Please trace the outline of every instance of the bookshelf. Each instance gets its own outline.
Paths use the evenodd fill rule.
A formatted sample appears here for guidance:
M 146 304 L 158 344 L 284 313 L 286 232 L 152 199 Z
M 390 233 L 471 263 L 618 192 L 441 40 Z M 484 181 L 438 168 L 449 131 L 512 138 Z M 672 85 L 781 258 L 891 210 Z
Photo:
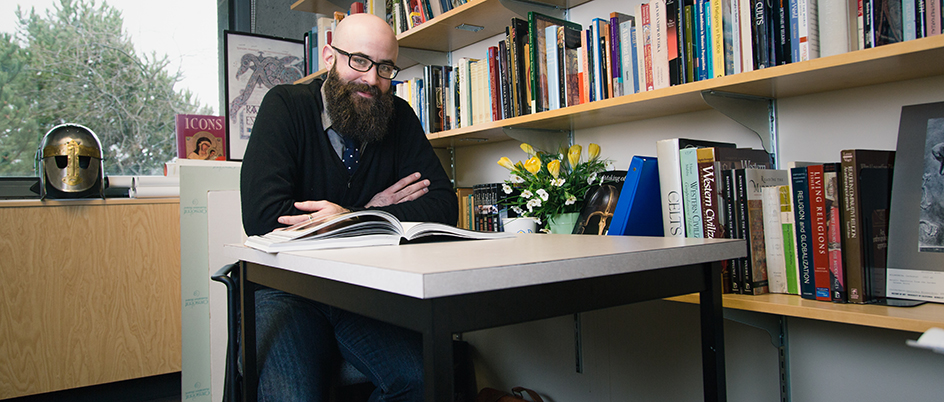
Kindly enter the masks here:
M 897 307 L 827 302 L 804 299 L 795 295 L 777 294 L 751 295 L 725 294 L 722 298 L 723 307 L 728 308 L 770 314 L 888 329 L 915 332 L 923 332 L 933 327 L 944 327 L 944 304 L 928 303 L 913 307 Z M 700 299 L 696 293 L 665 299 L 671 301 L 698 304 Z
M 527 115 L 429 134 L 430 143 L 439 148 L 475 146 L 512 139 L 505 129 L 547 130 L 556 132 L 592 128 L 707 110 L 712 108 L 704 99 L 706 93 L 729 93 L 761 98 L 780 99 L 944 75 L 944 64 L 932 61 L 944 59 L 944 35 L 930 37 L 732 75 Z M 771 294 L 756 296 L 726 294 L 723 298 L 724 307 L 763 313 L 905 331 L 922 332 L 932 327 L 944 327 L 944 305 L 930 304 L 909 308 L 817 302 L 790 295 Z M 508 0 L 471 0 L 465 4 L 397 37 L 401 47 L 441 52 L 449 52 L 502 33 L 510 18 L 529 7 L 540 12 L 539 5 Z M 314 12 L 334 11 L 320 7 L 328 0 L 298 0 L 291 9 Z M 590 0 L 563 1 L 551 0 L 557 8 L 570 8 Z M 454 28 L 461 24 L 479 25 L 484 28 L 476 33 Z M 667 299 L 687 303 L 698 303 L 697 294 Z M 300 80 L 307 82 L 324 71 Z
M 428 139 L 437 147 L 479 145 L 485 140 L 492 141 L 510 140 L 502 129 L 508 127 L 547 130 L 569 130 L 590 128 L 699 111 L 712 108 L 701 98 L 704 91 L 723 92 L 769 98 L 784 98 L 944 74 L 944 65 L 929 62 L 944 58 L 944 35 L 931 37 L 758 70 L 644 92 L 528 115 L 430 134 Z
M 511 128 L 560 131 L 591 128 L 711 109 L 703 99 L 702 93 L 711 91 L 777 99 L 926 77 L 944 74 L 944 64 L 929 61 L 944 59 L 944 35 L 930 37 L 732 75 L 558 109 L 429 134 L 428 138 L 435 147 L 459 147 L 480 145 L 485 142 L 510 140 L 504 129 Z M 515 8 L 510 0 L 473 0 L 398 36 L 401 48 L 448 52 L 502 33 L 510 18 L 522 15 L 520 3 Z M 343 9 L 327 0 L 299 0 L 292 6 L 292 10 L 328 12 Z M 551 0 L 544 2 L 568 8 L 585 3 L 590 0 L 563 1 Z M 483 26 L 482 30 L 476 32 L 454 29 L 461 24 Z M 295 82 L 306 83 L 326 72 L 322 70 Z M 352 1 L 338 0 L 349 5 Z

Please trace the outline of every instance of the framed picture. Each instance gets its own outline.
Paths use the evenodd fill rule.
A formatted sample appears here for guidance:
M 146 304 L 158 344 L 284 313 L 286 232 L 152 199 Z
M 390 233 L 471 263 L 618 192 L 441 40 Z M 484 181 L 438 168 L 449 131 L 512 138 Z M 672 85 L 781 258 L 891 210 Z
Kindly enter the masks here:
M 892 184 L 887 247 L 886 295 L 890 298 L 910 299 L 944 303 L 944 102 L 906 106 L 902 108 Z
M 226 108 L 227 155 L 229 160 L 242 160 L 259 107 L 265 94 L 273 87 L 280 84 L 290 84 L 302 78 L 304 69 L 304 42 L 300 40 L 288 39 L 241 32 L 224 31 L 224 65 Z

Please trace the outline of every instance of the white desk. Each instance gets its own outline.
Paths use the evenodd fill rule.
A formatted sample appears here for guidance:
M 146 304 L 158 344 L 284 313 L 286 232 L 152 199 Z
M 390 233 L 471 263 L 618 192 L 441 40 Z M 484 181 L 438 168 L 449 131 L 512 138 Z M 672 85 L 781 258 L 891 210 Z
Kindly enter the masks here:
M 452 401 L 452 334 L 697 292 L 701 294 L 702 347 L 705 400 L 725 401 L 725 388 L 720 265 L 715 262 L 746 255 L 744 240 L 728 240 L 570 235 L 520 235 L 515 239 L 451 242 L 269 254 L 238 245 L 226 246 L 226 256 L 241 260 L 243 319 L 244 396 L 254 402 L 256 393 L 254 313 L 244 307 L 254 305 L 253 289 L 258 285 L 272 287 L 423 333 L 426 401 Z

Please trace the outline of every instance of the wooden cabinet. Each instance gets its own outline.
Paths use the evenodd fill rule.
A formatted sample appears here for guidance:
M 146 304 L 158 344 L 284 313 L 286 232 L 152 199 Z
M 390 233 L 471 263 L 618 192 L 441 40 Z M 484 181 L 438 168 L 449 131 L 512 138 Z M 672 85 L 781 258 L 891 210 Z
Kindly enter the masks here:
M 181 370 L 179 201 L 175 198 L 148 200 L 111 199 L 107 200 L 17 201 L 0 201 L 0 336 L 0 399 L 4 399 L 176 372 Z

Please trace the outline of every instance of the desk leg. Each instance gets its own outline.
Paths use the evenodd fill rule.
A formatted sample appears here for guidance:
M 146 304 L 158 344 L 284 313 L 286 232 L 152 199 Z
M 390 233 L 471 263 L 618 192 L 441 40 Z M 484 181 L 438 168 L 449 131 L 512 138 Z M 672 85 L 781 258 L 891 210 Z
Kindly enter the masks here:
M 704 264 L 706 275 L 706 289 L 700 293 L 700 307 L 703 365 L 703 381 L 705 397 L 705 401 L 714 401 L 721 402 L 726 401 L 726 387 L 723 330 L 723 321 L 721 271 L 721 262 L 714 263 Z
M 240 345 L 242 345 L 242 356 L 243 360 L 242 391 L 243 401 L 254 402 L 257 400 L 258 392 L 258 378 L 256 358 L 256 338 L 255 307 L 254 293 L 256 288 L 255 284 L 246 280 L 246 262 L 240 262 L 240 271 L 241 317 L 241 334 Z
M 452 334 L 441 328 L 435 328 L 435 322 L 432 330 L 423 333 L 424 384 L 426 402 L 452 402 L 454 397 L 453 351 Z

